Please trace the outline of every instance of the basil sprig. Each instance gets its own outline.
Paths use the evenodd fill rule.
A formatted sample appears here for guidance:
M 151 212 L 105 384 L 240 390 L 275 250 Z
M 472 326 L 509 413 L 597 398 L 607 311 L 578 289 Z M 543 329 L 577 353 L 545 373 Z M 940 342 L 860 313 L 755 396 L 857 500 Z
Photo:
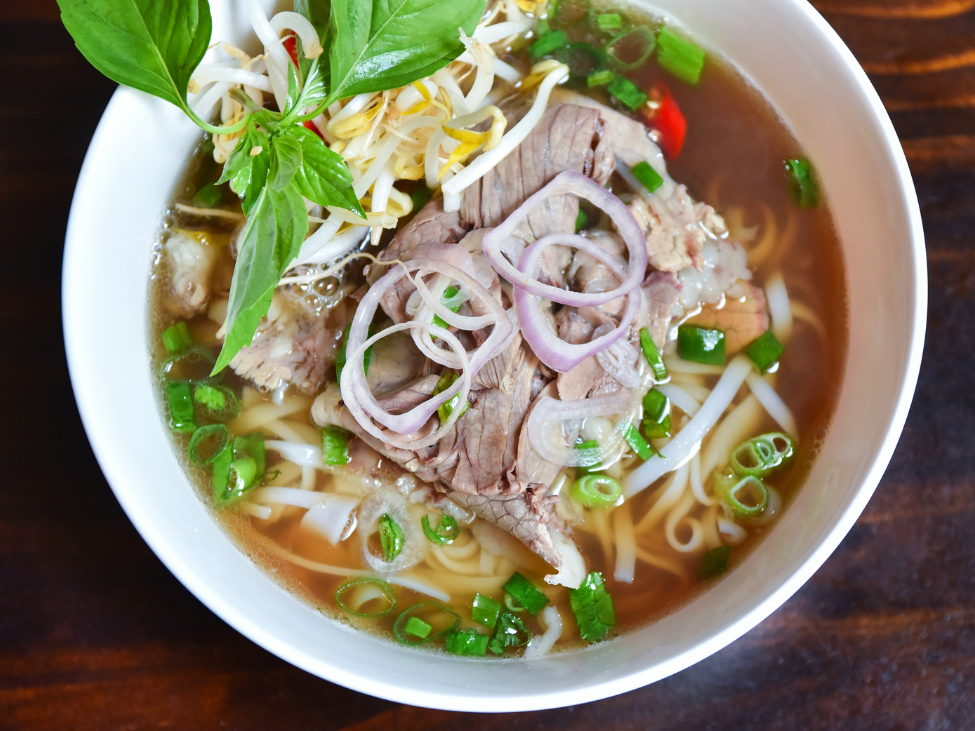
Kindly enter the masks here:
M 226 164 L 220 182 L 228 182 L 239 197 L 247 220 L 240 236 L 228 307 L 225 342 L 212 372 L 221 371 L 243 347 L 248 346 L 269 308 L 274 289 L 299 252 L 309 227 L 304 198 L 321 205 L 340 207 L 366 217 L 352 188 L 353 178 L 343 159 L 303 125 L 337 100 L 356 94 L 397 88 L 430 75 L 458 56 L 463 49 L 458 28 L 471 35 L 484 11 L 485 0 L 295 0 L 294 9 L 306 17 L 318 31 L 326 52 L 313 60 L 305 59 L 299 44 L 298 68 L 288 65 L 289 82 L 285 108 L 277 112 L 259 108 L 239 90 L 235 95 L 247 112 L 236 123 L 221 128 L 200 118 L 186 101 L 189 81 L 211 42 L 212 22 L 208 0 L 58 0 L 63 22 L 82 54 L 102 73 L 117 82 L 162 98 L 183 110 L 201 128 L 216 135 L 244 131 Z

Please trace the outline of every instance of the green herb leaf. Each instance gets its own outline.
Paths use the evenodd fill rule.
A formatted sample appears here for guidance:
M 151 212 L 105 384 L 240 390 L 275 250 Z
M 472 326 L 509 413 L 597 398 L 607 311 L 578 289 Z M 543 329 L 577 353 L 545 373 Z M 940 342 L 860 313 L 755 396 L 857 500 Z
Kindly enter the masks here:
M 296 108 L 302 91 L 297 68 L 293 63 L 288 63 L 288 87 L 284 109 L 282 110 L 286 115 Z
M 299 13 L 309 20 L 318 33 L 321 41 L 324 47 L 328 28 L 331 4 L 330 0 L 294 0 L 294 11 Z
M 301 126 L 297 125 L 288 130 L 288 135 L 299 143 L 302 153 L 302 162 L 294 177 L 293 184 L 301 195 L 318 204 L 326 206 L 335 206 L 352 211 L 365 219 L 365 214 L 352 188 L 353 178 L 341 156 L 328 148 L 318 135 Z
M 486 0 L 391 0 L 368 2 L 357 0 L 333 0 L 331 10 L 331 46 L 329 54 L 331 77 L 330 100 L 403 86 L 434 73 L 459 55 L 463 49 L 458 30 L 461 26 L 468 35 L 472 34 L 484 10 Z
M 186 101 L 187 88 L 191 76 L 205 54 L 210 42 L 212 24 L 208 0 L 128 0 L 122 3 L 115 0 L 58 0 L 64 24 L 81 52 L 95 68 L 118 83 L 130 86 L 163 99 L 182 109 L 193 119 L 197 119 Z
M 301 144 L 291 136 L 283 135 L 272 139 L 271 162 L 269 177 L 269 185 L 273 190 L 281 191 L 290 185 L 296 173 L 301 166 L 303 157 Z
M 308 217 L 302 197 L 292 186 L 278 192 L 268 185 L 263 190 L 254 205 L 239 238 L 239 251 L 231 285 L 226 324 L 226 338 L 212 373 L 218 372 L 227 366 L 240 349 L 249 345 L 262 319 L 268 310 L 274 290 L 286 269 L 295 258 L 308 231 Z
M 223 174 L 217 183 L 230 182 L 235 193 L 240 197 L 244 214 L 249 216 L 267 181 L 270 167 L 270 141 L 267 134 L 253 127 L 249 127 L 239 141 L 224 166 Z M 259 148 L 260 152 L 256 155 L 252 155 L 252 151 Z

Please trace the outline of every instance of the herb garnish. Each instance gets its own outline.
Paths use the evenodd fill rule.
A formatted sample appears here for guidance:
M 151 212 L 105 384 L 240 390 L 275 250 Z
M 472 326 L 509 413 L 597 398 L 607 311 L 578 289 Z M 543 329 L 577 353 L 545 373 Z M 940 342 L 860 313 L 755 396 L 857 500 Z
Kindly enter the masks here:
M 240 198 L 247 220 L 239 239 L 225 329 L 227 337 L 212 372 L 221 371 L 243 347 L 248 346 L 269 308 L 274 289 L 298 253 L 310 227 L 303 199 L 365 215 L 352 189 L 353 178 L 341 156 L 331 151 L 317 135 L 301 126 L 336 101 L 352 95 L 398 88 L 434 73 L 462 53 L 459 29 L 471 35 L 484 12 L 485 0 L 393 0 L 381 3 L 347 0 L 295 0 L 294 9 L 309 19 L 320 35 L 325 52 L 311 60 L 298 50 L 298 67 L 288 66 L 289 86 L 285 108 L 276 112 L 258 107 L 240 89 L 233 92 L 246 111 L 241 120 L 222 128 L 200 118 L 186 100 L 190 79 L 210 45 L 212 22 L 208 0 L 58 0 L 63 22 L 82 54 L 101 72 L 117 82 L 157 96 L 177 106 L 202 129 L 216 135 L 243 132 L 219 182 L 228 182 Z

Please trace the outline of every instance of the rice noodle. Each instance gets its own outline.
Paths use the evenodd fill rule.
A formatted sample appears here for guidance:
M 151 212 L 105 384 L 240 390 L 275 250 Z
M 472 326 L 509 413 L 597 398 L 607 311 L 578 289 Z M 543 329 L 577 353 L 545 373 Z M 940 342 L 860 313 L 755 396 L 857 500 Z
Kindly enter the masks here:
M 727 542 L 733 545 L 738 545 L 748 538 L 748 532 L 731 519 L 726 517 L 718 517 L 717 522 L 719 532 L 727 539 Z
M 449 594 L 434 586 L 409 574 L 386 576 L 386 581 L 391 584 L 397 585 L 431 597 L 446 604 L 452 600 Z
M 264 504 L 279 504 L 308 509 L 325 502 L 327 496 L 323 493 L 311 492 L 299 489 L 287 487 L 262 487 L 253 491 L 251 498 L 254 502 Z
M 272 511 L 270 507 L 255 504 L 249 501 L 244 501 L 239 505 L 242 511 L 251 516 L 262 520 L 266 520 L 271 517 Z
M 771 320 L 771 328 L 773 333 L 783 344 L 788 342 L 791 335 L 793 324 L 792 308 L 781 272 L 775 272 L 766 282 L 765 289 Z
M 701 460 L 701 455 L 698 453 L 691 459 L 689 464 L 690 468 L 689 477 L 691 488 L 694 495 L 698 502 L 706 506 L 716 505 L 719 501 L 714 496 L 710 496 L 706 493 L 702 479 Z
M 689 467 L 685 465 L 675 471 L 669 481 L 659 488 L 657 492 L 659 496 L 652 503 L 651 507 L 635 526 L 634 530 L 637 535 L 643 534 L 654 527 L 669 509 L 679 501 L 687 486 L 689 474 Z
M 322 457 L 321 447 L 308 444 L 298 444 L 288 441 L 266 440 L 264 447 L 276 451 L 289 461 L 299 465 L 321 470 L 326 470 Z
M 767 380 L 756 373 L 752 373 L 747 377 L 747 382 L 752 392 L 768 413 L 792 439 L 798 440 L 799 436 L 797 424 L 791 411 Z
M 552 605 L 545 608 L 541 613 L 540 618 L 546 627 L 542 636 L 534 635 L 525 650 L 523 656 L 524 660 L 531 660 L 549 653 L 562 634 L 562 621 L 561 616 L 556 606 Z
M 654 388 L 662 393 L 676 406 L 689 416 L 693 416 L 700 408 L 700 402 L 680 387 L 673 384 L 673 383 L 657 385 Z
M 671 510 L 668 514 L 665 525 L 665 535 L 669 545 L 676 551 L 684 553 L 698 552 L 703 546 L 704 539 L 702 527 L 700 521 L 687 515 L 695 501 L 693 494 L 686 492 L 681 499 Z M 676 534 L 677 529 L 683 526 L 690 530 L 690 538 L 685 542 L 680 541 Z
M 215 82 L 226 82 L 230 84 L 247 85 L 266 92 L 272 91 L 270 80 L 267 76 L 235 67 L 217 66 L 201 66 L 193 74 L 192 81 L 202 87 Z
M 750 395 L 731 411 L 711 433 L 701 457 L 701 472 L 703 481 L 707 481 L 714 470 L 725 466 L 733 449 L 755 433 L 761 422 L 761 405 L 754 396 Z
M 636 557 L 636 546 L 634 526 L 628 502 L 624 502 L 613 511 L 616 552 L 616 561 L 614 575 L 616 581 L 630 583 L 634 581 Z
M 688 460 L 699 447 L 701 441 L 713 427 L 727 408 L 733 401 L 738 391 L 753 367 L 750 361 L 743 356 L 737 356 L 727 367 L 708 398 L 686 426 L 677 433 L 674 438 L 661 449 L 658 456 L 653 457 L 628 475 L 624 483 L 624 496 L 630 497 L 645 489 L 660 477 Z

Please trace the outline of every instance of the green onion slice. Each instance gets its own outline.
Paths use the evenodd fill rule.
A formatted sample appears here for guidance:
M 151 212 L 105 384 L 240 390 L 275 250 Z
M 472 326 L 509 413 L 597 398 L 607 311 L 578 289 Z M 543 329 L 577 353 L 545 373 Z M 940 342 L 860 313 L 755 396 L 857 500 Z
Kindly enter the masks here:
M 337 466 L 348 464 L 351 460 L 348 448 L 349 432 L 339 427 L 331 425 L 322 428 L 321 441 L 323 460 L 326 465 Z
M 811 162 L 807 159 L 790 159 L 785 161 L 786 172 L 788 177 L 789 191 L 794 203 L 799 207 L 814 208 L 818 205 L 819 197 L 819 188 Z
M 612 31 L 621 29 L 623 25 L 623 19 L 621 13 L 603 13 L 594 16 L 595 26 L 602 31 Z
M 534 59 L 550 54 L 568 44 L 568 39 L 564 31 L 559 30 L 547 34 L 541 37 L 528 48 L 529 52 Z
M 531 641 L 532 635 L 523 621 L 513 614 L 505 612 L 500 615 L 495 631 L 488 645 L 488 649 L 495 655 L 502 655 L 507 647 L 515 647 L 527 645 Z
M 527 609 L 509 593 L 505 591 L 504 600 L 504 604 L 506 609 L 511 612 L 518 613 L 525 611 Z
M 493 629 L 497 623 L 501 610 L 501 604 L 494 600 L 477 592 L 472 603 L 471 616 L 472 620 L 489 628 Z
M 652 388 L 644 397 L 642 401 L 644 412 L 644 419 L 651 419 L 656 422 L 662 421 L 664 417 L 668 415 L 670 411 L 670 402 L 668 397 L 660 391 Z
M 183 381 L 165 381 L 165 393 L 170 412 L 170 425 L 175 432 L 191 433 L 196 430 L 195 412 L 190 384 Z
M 609 84 L 607 88 L 609 93 L 632 111 L 637 110 L 646 103 L 648 99 L 648 95 L 625 77 L 619 76 Z
M 341 383 L 341 374 L 347 362 L 347 344 L 351 326 L 351 322 L 344 330 L 340 347 L 336 356 L 335 366 L 337 382 Z M 371 358 L 372 345 L 364 353 L 363 362 L 364 374 L 368 375 Z M 370 338 L 373 334 L 371 326 L 369 332 Z
M 598 473 L 601 468 L 598 458 L 593 464 L 587 466 L 585 465 L 580 465 L 576 467 L 577 473 L 580 475 L 584 475 Z M 599 450 L 599 443 L 595 440 L 586 440 L 575 445 L 576 450 Z
M 384 513 L 379 518 L 378 523 L 380 539 L 384 560 L 388 563 L 392 561 L 402 552 L 405 540 L 403 530 L 391 515 Z
M 603 69 L 591 74 L 587 79 L 587 86 L 591 88 L 599 86 L 604 86 L 612 82 L 616 78 L 616 74 L 609 70 Z
M 646 461 L 650 459 L 655 453 L 653 449 L 641 435 L 636 427 L 631 423 L 624 434 L 624 438 L 634 452 L 641 460 Z
M 396 640 L 402 644 L 411 645 L 425 644 L 441 637 L 454 629 L 460 621 L 460 617 L 448 608 L 437 602 L 427 600 L 412 605 L 399 614 L 393 625 L 393 634 Z M 430 629 L 425 635 L 417 632 L 423 630 L 423 626 L 416 623 L 421 622 Z
M 193 386 L 193 397 L 195 402 L 201 405 L 205 416 L 215 421 L 224 422 L 232 420 L 239 414 L 241 406 L 236 394 L 229 388 L 208 383 L 200 383 Z
M 206 465 L 211 464 L 230 446 L 230 431 L 222 424 L 214 424 L 200 427 L 194 432 L 189 444 L 188 450 L 191 461 L 197 464 Z
M 747 345 L 745 352 L 761 373 L 765 373 L 778 362 L 784 351 L 782 344 L 770 329 Z
M 180 321 L 170 326 L 162 333 L 161 338 L 168 353 L 171 355 L 178 353 L 192 345 L 193 341 L 188 329 L 186 322 Z
M 652 193 L 659 189 L 663 182 L 662 176 L 646 161 L 642 161 L 630 169 L 634 176 L 641 182 L 648 192 Z
M 195 196 L 195 200 L 202 208 L 212 208 L 223 199 L 223 192 L 217 185 L 210 183 L 200 188 Z
M 660 33 L 657 40 L 657 59 L 660 66 L 678 78 L 691 85 L 698 85 L 706 57 L 706 52 L 698 46 L 665 27 Z
M 760 479 L 754 476 L 746 476 L 742 478 L 732 475 L 721 475 L 716 479 L 715 492 L 735 517 L 743 519 L 751 519 L 759 517 L 766 510 L 769 500 L 768 489 Z
M 161 368 L 161 376 L 166 379 L 175 380 L 206 381 L 212 382 L 221 380 L 222 375 L 212 376 L 210 374 L 216 361 L 211 349 L 203 346 L 190 346 L 172 355 L 165 360 Z
M 641 347 L 658 383 L 668 379 L 668 373 L 662 357 L 651 336 L 648 330 L 644 328 L 640 330 L 640 339 Z
M 710 550 L 703 554 L 700 561 L 698 574 L 698 578 L 702 580 L 714 577 L 726 572 L 731 550 L 731 546 L 723 545 Z
M 554 15 L 555 21 L 561 24 L 573 24 L 581 22 L 589 16 L 590 6 L 589 0 L 560 0 L 554 10 Z
M 606 475 L 592 474 L 579 478 L 570 489 L 570 496 L 578 503 L 586 507 L 597 509 L 603 509 L 615 506 L 621 500 L 623 489 L 621 483 L 615 479 Z
M 638 26 L 622 32 L 607 43 L 604 50 L 615 66 L 625 70 L 632 70 L 638 68 L 648 60 L 656 45 L 656 38 L 652 30 L 645 26 Z
M 548 599 L 542 591 L 520 573 L 516 572 L 504 585 L 503 589 L 508 593 L 531 614 L 535 615 L 548 604 Z
M 569 594 L 570 603 L 580 634 L 584 640 L 591 643 L 605 639 L 616 623 L 615 613 L 612 598 L 606 589 L 601 574 L 597 572 L 591 572 L 579 588 L 571 590 Z
M 783 464 L 793 456 L 795 449 L 794 443 L 790 437 L 780 432 L 773 432 L 750 439 L 740 445 L 733 451 L 730 459 L 731 467 L 738 476 L 745 476 L 764 477 L 767 473 Z
M 686 360 L 699 363 L 713 365 L 723 365 L 726 359 L 725 350 L 725 334 L 722 330 L 686 324 L 678 327 L 678 350 L 680 357 Z
M 588 215 L 584 209 L 580 207 L 577 216 L 575 225 L 575 229 L 577 233 L 587 227 L 589 222 Z
M 661 421 L 656 421 L 645 417 L 643 421 L 643 429 L 647 439 L 657 439 L 668 438 L 671 436 L 672 426 L 671 417 L 668 413 Z
M 433 392 L 434 397 L 449 389 L 460 376 L 456 371 L 446 371 L 438 381 Z M 452 398 L 440 406 L 437 410 L 441 423 L 445 423 L 460 402 L 460 392 Z M 462 407 L 458 418 L 464 415 L 467 411 L 469 407 L 469 402 L 465 401 Z
M 415 214 L 417 212 L 427 204 L 432 197 L 433 191 L 421 182 L 414 190 L 411 194 L 411 199 L 413 211 Z
M 396 605 L 396 597 L 390 585 L 381 579 L 373 578 L 361 578 L 349 581 L 338 588 L 334 596 L 336 604 L 344 611 L 353 616 L 363 618 L 376 618 L 385 616 L 392 612 Z M 381 606 L 374 611 L 367 608 L 378 602 Z
M 490 637 L 474 629 L 466 629 L 464 630 L 456 630 L 448 632 L 446 637 L 445 648 L 449 653 L 461 656 L 481 657 L 485 655 Z
M 448 300 L 455 297 L 460 290 L 454 286 L 450 286 L 445 289 L 441 300 Z M 433 320 L 433 325 L 446 329 L 450 327 L 440 316 L 435 314 Z M 459 309 L 462 303 L 459 303 L 451 307 L 447 307 L 450 311 L 456 313 Z
M 599 70 L 606 60 L 605 52 L 587 43 L 571 43 L 553 51 L 556 58 L 567 66 L 572 77 L 578 79 L 586 79 L 591 75 Z
M 430 522 L 429 515 L 425 515 L 421 520 L 421 524 L 424 534 L 430 542 L 438 546 L 449 545 L 460 535 L 460 528 L 456 520 L 451 515 L 443 514 L 440 518 L 436 528 L 432 527 Z

